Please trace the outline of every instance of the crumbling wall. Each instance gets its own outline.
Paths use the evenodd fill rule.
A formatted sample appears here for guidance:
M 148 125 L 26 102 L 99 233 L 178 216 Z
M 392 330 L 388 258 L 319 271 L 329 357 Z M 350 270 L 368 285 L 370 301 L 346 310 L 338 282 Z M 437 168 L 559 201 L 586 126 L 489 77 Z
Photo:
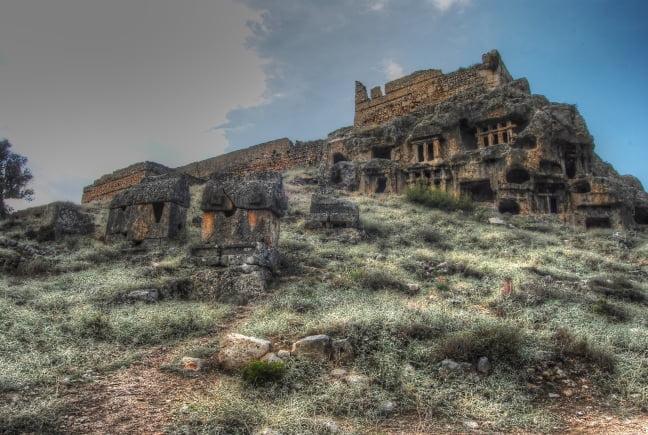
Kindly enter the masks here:
M 494 50 L 482 56 L 482 63 L 466 69 L 461 69 L 448 74 L 443 74 L 438 70 L 429 70 L 419 71 L 385 84 L 385 95 L 378 86 L 371 90 L 371 99 L 367 94 L 365 86 L 361 82 L 356 82 L 354 127 L 359 127 L 384 123 L 395 117 L 404 115 L 418 108 L 443 101 L 454 95 L 463 94 L 468 98 L 475 94 L 495 88 L 512 80 L 497 51 Z
M 243 175 L 252 172 L 280 171 L 296 167 L 313 167 L 319 164 L 323 141 L 296 142 L 294 145 L 288 138 L 282 138 L 225 154 L 177 168 L 177 171 L 205 180 L 217 173 L 233 173 Z
M 94 181 L 92 185 L 84 187 L 81 203 L 87 203 L 92 201 L 113 199 L 118 193 L 131 186 L 140 183 L 145 177 L 164 174 L 172 172 L 172 169 L 160 164 L 153 162 L 147 161 L 134 164 L 125 168 L 117 170 L 110 174 L 105 175 Z

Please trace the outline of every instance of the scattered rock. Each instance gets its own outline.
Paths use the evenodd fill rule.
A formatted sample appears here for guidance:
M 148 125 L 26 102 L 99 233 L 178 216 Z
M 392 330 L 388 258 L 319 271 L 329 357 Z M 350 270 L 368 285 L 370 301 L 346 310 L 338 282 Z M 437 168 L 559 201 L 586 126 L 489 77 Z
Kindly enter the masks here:
M 180 366 L 181 370 L 196 372 L 201 371 L 205 364 L 205 360 L 199 358 L 187 357 L 183 357 L 180 362 Z
M 312 336 L 306 337 L 294 343 L 292 349 L 292 354 L 296 356 L 307 356 L 315 359 L 324 360 L 329 360 L 333 351 L 332 338 L 326 335 L 316 335 Z
M 458 363 L 450 359 L 444 359 L 440 364 L 440 368 L 443 369 L 450 371 L 457 371 L 461 370 L 461 365 Z
M 413 295 L 419 293 L 420 289 L 420 285 L 419 284 L 411 283 L 406 285 L 408 294 Z
M 503 219 L 496 217 L 492 217 L 488 219 L 488 223 L 492 225 L 507 225 L 507 224 Z
M 491 363 L 487 357 L 480 357 L 477 364 L 477 371 L 481 374 L 485 375 L 489 375 L 491 373 L 492 367 Z
M 369 383 L 369 379 L 368 377 L 364 375 L 355 374 L 351 374 L 344 377 L 343 378 L 343 379 L 347 384 L 352 385 L 364 385 Z
M 139 300 L 151 303 L 159 301 L 159 293 L 157 289 L 143 289 L 131 291 L 126 295 L 126 299 L 133 301 Z
M 279 358 L 284 361 L 285 361 L 291 358 L 291 355 L 289 351 L 285 350 L 279 350 L 276 354 L 278 358 Z
M 561 396 L 558 394 L 552 393 L 548 393 L 548 397 L 553 399 L 554 398 L 558 398 Z
M 324 427 L 328 433 L 335 433 L 339 431 L 339 427 L 337 423 L 333 421 L 327 421 L 324 423 Z
M 468 420 L 463 422 L 464 426 L 469 429 L 474 430 L 479 429 L 479 424 L 476 422 L 472 420 Z
M 336 378 L 342 378 L 348 374 L 348 372 L 346 369 L 338 368 L 336 369 L 335 369 L 330 372 L 330 376 Z
M 341 339 L 337 340 L 332 340 L 332 356 L 334 360 L 339 361 L 348 361 L 353 359 L 353 348 L 350 342 L 346 339 Z
M 385 413 L 391 413 L 395 411 L 396 409 L 396 403 L 390 400 L 388 400 L 381 403 L 380 406 L 381 411 Z
M 269 341 L 233 333 L 227 335 L 224 339 L 221 345 L 221 349 L 218 355 L 218 362 L 225 370 L 232 370 L 244 367 L 250 362 L 254 360 L 259 360 L 271 350 L 271 344 Z
M 276 362 L 282 363 L 285 362 L 274 353 L 273 352 L 269 352 L 261 358 L 261 360 L 267 362 L 271 363 Z

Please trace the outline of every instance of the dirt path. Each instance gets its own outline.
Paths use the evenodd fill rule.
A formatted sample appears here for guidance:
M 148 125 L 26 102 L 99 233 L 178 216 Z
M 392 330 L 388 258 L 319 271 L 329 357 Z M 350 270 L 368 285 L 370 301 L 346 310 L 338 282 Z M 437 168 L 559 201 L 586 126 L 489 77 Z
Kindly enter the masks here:
M 197 402 L 202 392 L 212 388 L 219 381 L 220 373 L 213 371 L 202 372 L 199 376 L 178 376 L 163 372 L 160 368 L 182 356 L 182 350 L 201 345 L 214 340 L 214 336 L 205 338 L 188 340 L 173 348 L 159 347 L 126 369 L 103 377 L 98 377 L 88 383 L 67 390 L 62 396 L 67 400 L 71 410 L 62 420 L 61 429 L 64 433 L 87 434 L 162 434 L 171 423 L 174 413 L 183 406 Z M 251 308 L 245 306 L 216 334 L 223 336 L 247 320 Z
M 165 372 L 160 368 L 176 360 L 187 349 L 213 342 L 215 336 L 191 339 L 178 344 L 174 348 L 158 347 L 126 369 L 96 378 L 89 382 L 66 390 L 62 395 L 70 407 L 70 412 L 62 418 L 60 429 L 63 433 L 86 434 L 162 434 L 173 422 L 173 418 L 183 406 L 202 402 L 202 396 L 219 383 L 222 375 L 217 371 L 205 370 L 198 376 L 180 376 Z M 648 414 L 637 411 L 626 416 L 619 416 L 603 402 L 586 402 L 566 399 L 556 404 L 555 411 L 562 423 L 554 433 L 595 434 L 648 434 Z M 384 422 L 365 433 L 406 434 L 434 434 L 481 433 L 489 428 L 473 424 L 469 421 L 456 424 L 421 420 L 415 416 L 400 416 Z M 248 319 L 252 308 L 246 307 L 239 310 L 216 335 L 221 336 L 233 331 Z M 532 430 L 511 430 L 516 434 L 537 433 Z

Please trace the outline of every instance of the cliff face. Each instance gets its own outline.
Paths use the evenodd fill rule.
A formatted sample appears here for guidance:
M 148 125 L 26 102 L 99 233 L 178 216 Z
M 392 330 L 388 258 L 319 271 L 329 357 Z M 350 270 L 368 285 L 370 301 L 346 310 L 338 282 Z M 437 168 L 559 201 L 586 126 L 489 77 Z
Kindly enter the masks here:
M 391 192 L 400 194 L 411 183 L 424 183 L 458 194 L 469 194 L 478 202 L 495 204 L 500 211 L 515 214 L 557 214 L 566 221 L 580 226 L 621 228 L 648 224 L 648 197 L 635 177 L 622 177 L 594 153 L 594 144 L 585 122 L 574 106 L 549 102 L 545 97 L 531 94 L 526 79 L 520 79 L 477 93 L 473 89 L 468 97 L 460 93 L 440 102 L 391 119 L 381 125 L 341 129 L 331 134 L 322 161 L 325 177 L 328 182 L 343 188 L 371 193 Z

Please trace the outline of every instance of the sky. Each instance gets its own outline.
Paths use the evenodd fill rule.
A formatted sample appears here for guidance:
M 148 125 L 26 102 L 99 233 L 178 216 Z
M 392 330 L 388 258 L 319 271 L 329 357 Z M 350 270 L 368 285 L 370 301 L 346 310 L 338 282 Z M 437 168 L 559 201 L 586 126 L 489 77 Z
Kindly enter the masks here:
M 370 88 L 418 70 L 435 68 L 448 72 L 480 62 L 483 53 L 497 48 L 514 78 L 527 77 L 533 93 L 543 94 L 553 101 L 577 105 L 595 139 L 595 151 L 622 174 L 634 174 L 648 188 L 648 151 L 642 129 L 648 122 L 648 25 L 648 2 L 641 0 L 99 0 L 2 0 L 0 7 L 0 138 L 8 138 L 14 151 L 27 157 L 34 179 L 30 186 L 36 191 L 34 202 L 12 201 L 16 208 L 64 200 L 79 202 L 83 187 L 102 175 L 145 159 L 174 167 L 285 136 L 295 141 L 325 138 L 330 131 L 353 124 L 355 79 Z

